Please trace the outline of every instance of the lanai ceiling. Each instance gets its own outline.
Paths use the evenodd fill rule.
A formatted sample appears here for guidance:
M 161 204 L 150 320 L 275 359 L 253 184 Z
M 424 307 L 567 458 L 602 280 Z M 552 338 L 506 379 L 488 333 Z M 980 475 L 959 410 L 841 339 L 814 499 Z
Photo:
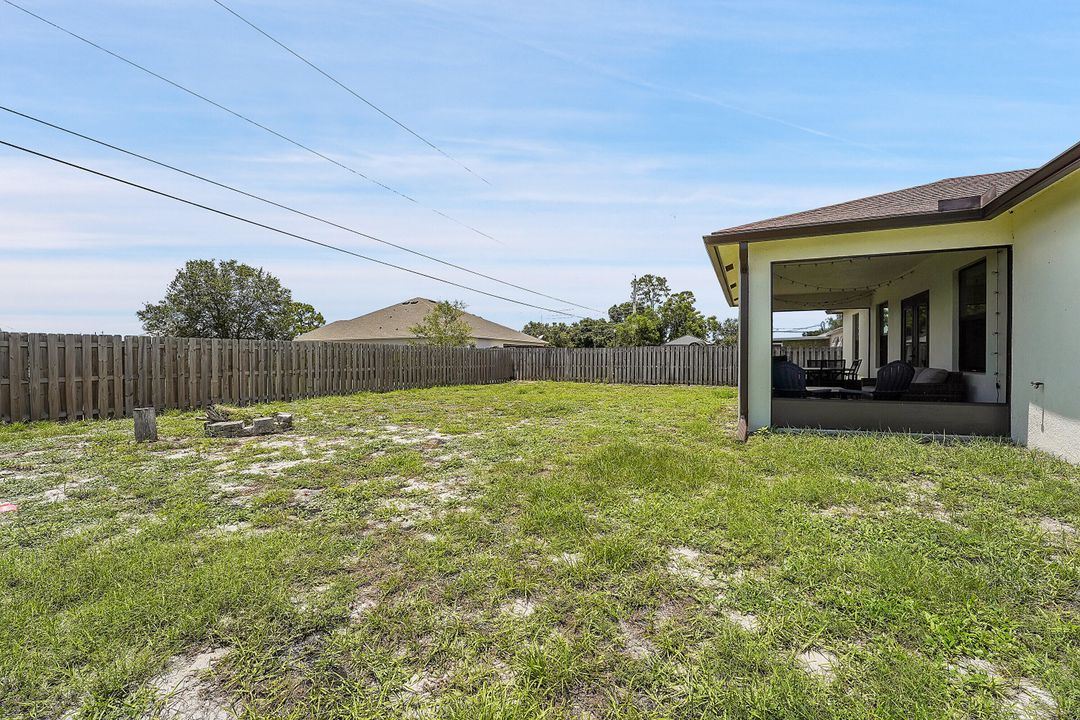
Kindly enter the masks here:
M 838 310 L 868 307 L 874 291 L 898 280 L 912 272 L 919 264 L 926 262 L 929 256 L 923 254 L 881 256 L 858 256 L 833 260 L 799 262 L 775 265 L 773 272 L 773 311 L 822 310 Z

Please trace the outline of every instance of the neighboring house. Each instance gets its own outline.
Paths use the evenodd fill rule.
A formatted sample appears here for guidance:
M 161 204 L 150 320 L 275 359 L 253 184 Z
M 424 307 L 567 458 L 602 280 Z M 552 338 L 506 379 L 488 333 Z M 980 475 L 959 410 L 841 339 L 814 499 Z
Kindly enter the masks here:
M 703 346 L 707 344 L 704 340 L 698 337 L 690 335 L 685 335 L 664 343 L 664 346 Z
M 344 341 L 377 344 L 415 344 L 417 339 L 410 329 L 420 323 L 435 306 L 437 302 L 424 298 L 414 298 L 349 320 L 339 320 L 297 337 L 296 341 Z M 545 341 L 493 322 L 473 314 L 465 312 L 462 319 L 471 327 L 471 342 L 478 348 L 507 347 L 543 347 L 547 345 Z
M 740 308 L 740 435 L 765 426 L 884 430 L 1008 436 L 1019 442 L 1080 462 L 1080 334 L 1070 331 L 1080 308 L 1080 147 L 1080 143 L 1036 169 L 959 177 L 718 231 L 704 237 L 709 257 L 729 303 Z M 823 310 L 842 313 L 847 359 L 861 358 L 866 384 L 890 361 L 903 360 L 920 370 L 900 392 L 878 393 L 878 400 L 854 400 L 855 393 L 801 397 L 773 397 L 770 355 L 774 310 Z M 924 392 L 928 383 L 951 387 L 949 392 Z M 884 376 L 886 389 L 902 386 Z M 915 402 L 920 397 L 945 401 Z M 787 384 L 791 374 L 779 374 Z
M 820 334 L 785 337 L 773 337 L 773 346 L 778 349 L 789 348 L 843 348 L 843 327 L 839 326 Z

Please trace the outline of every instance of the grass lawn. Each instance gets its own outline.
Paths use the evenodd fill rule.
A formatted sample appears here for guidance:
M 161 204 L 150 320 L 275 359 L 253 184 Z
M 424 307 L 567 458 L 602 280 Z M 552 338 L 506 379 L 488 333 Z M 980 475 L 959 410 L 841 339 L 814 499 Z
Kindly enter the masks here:
M 326 398 L 266 407 L 296 413 L 295 432 L 248 440 L 205 438 L 195 412 L 166 415 L 158 444 L 135 445 L 130 421 L 0 426 L 0 498 L 21 507 L 0 517 L 0 717 L 346 718 L 923 718 L 1080 718 L 1080 470 L 1038 453 L 990 442 L 945 445 L 898 437 L 759 435 L 743 446 L 731 440 L 735 401 L 731 389 L 515 383 Z

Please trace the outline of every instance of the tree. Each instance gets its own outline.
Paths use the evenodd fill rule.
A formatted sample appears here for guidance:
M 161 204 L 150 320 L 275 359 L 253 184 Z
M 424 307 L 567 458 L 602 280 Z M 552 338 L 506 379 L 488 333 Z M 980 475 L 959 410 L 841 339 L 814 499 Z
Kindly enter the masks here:
M 646 274 L 631 280 L 631 300 L 636 309 L 649 308 L 656 311 L 671 293 L 666 277 Z
M 569 334 L 571 346 L 582 348 L 593 348 L 610 347 L 615 341 L 616 325 L 602 319 L 584 318 L 570 326 Z
M 705 317 L 695 306 L 696 299 L 692 291 L 683 291 L 671 295 L 664 301 L 659 310 L 665 340 L 669 341 L 687 335 L 693 336 L 705 339 L 706 329 Z
M 710 316 L 706 321 L 706 339 L 710 344 L 725 345 L 735 345 L 738 341 L 738 333 L 739 326 L 737 318 L 729 318 L 719 322 L 715 316 Z
M 608 318 L 584 318 L 573 324 L 531 322 L 525 325 L 522 332 L 542 338 L 554 347 L 608 347 L 656 345 L 683 335 L 692 335 L 708 340 L 730 336 L 730 341 L 734 341 L 736 330 L 712 317 L 706 318 L 696 307 L 696 298 L 690 290 L 672 293 L 666 277 L 646 274 L 631 280 L 631 299 L 611 306 L 608 311 Z
M 624 321 L 616 326 L 615 337 L 616 346 L 639 346 L 658 345 L 663 342 L 663 325 L 659 314 L 649 307 L 631 315 Z
M 325 319 L 311 305 L 294 302 L 290 291 L 281 284 L 280 280 L 261 268 L 254 268 L 234 260 L 220 261 L 212 260 L 189 260 L 168 285 L 164 299 L 156 303 L 147 303 L 136 314 L 148 334 L 162 336 L 286 340 L 323 324 Z
M 618 324 L 622 322 L 634 312 L 634 305 L 632 301 L 628 301 L 614 305 L 609 308 L 608 314 L 610 322 Z
M 547 323 L 531 321 L 522 328 L 522 332 L 528 335 L 542 339 L 552 347 L 571 347 L 570 326 L 564 323 Z
M 289 323 L 292 329 L 292 337 L 317 329 L 325 324 L 325 320 L 322 314 L 316 311 L 314 307 L 307 303 L 293 302 L 289 309 Z
M 419 323 L 409 328 L 410 332 L 416 335 L 416 343 L 439 347 L 455 347 L 472 346 L 472 329 L 464 317 L 464 303 L 457 301 L 439 301 Z

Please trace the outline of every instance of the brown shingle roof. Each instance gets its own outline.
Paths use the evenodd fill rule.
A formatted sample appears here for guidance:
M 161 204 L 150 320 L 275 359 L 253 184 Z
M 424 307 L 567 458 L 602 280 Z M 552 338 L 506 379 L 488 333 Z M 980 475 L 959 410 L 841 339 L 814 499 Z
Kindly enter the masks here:
M 415 335 L 408 329 L 419 323 L 436 305 L 435 301 L 418 297 L 348 320 L 336 321 L 297 337 L 298 341 L 316 340 L 339 341 L 363 341 L 372 342 L 414 339 Z M 472 337 L 486 339 L 513 345 L 529 345 L 540 346 L 547 345 L 544 341 L 467 312 L 462 317 L 470 325 Z
M 938 201 L 965 197 L 987 195 L 996 196 L 1001 194 L 1034 173 L 1034 168 L 1004 172 L 949 178 L 922 185 L 759 221 L 729 228 L 712 233 L 713 237 L 750 231 L 760 231 L 872 220 L 938 213 Z

